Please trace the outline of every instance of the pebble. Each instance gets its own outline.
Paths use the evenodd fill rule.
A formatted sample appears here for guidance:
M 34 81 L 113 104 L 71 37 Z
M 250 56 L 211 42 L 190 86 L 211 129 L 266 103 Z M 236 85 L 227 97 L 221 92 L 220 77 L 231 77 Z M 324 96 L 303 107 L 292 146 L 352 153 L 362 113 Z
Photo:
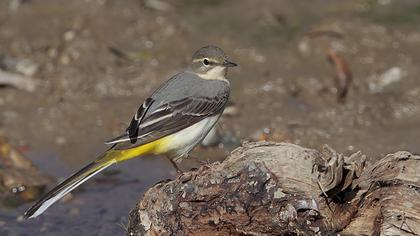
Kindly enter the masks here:
M 303 40 L 301 40 L 298 44 L 298 48 L 299 52 L 303 54 L 304 55 L 309 55 L 311 52 L 311 48 L 307 39 Z
M 66 41 L 70 41 L 74 39 L 75 37 L 75 32 L 71 30 L 68 30 L 70 31 L 65 32 L 63 36 L 64 40 Z
M 375 75 L 370 77 L 369 80 L 369 88 L 372 93 L 376 93 L 381 92 L 385 89 L 384 88 L 390 85 L 398 82 L 402 80 L 406 75 L 406 71 L 404 71 L 399 67 L 392 67 L 383 73 L 379 75 Z
M 61 56 L 59 61 L 60 61 L 61 64 L 66 65 L 70 63 L 70 57 L 68 55 L 64 55 L 62 56 Z
M 39 67 L 39 65 L 29 60 L 25 59 L 23 60 L 18 60 L 16 65 L 16 70 L 21 73 L 27 76 L 32 76 L 38 71 Z
M 172 5 L 165 1 L 159 0 L 144 0 L 144 6 L 151 9 L 159 11 L 167 12 L 172 10 L 173 9 Z
M 66 144 L 67 140 L 63 137 L 62 136 L 58 136 L 55 141 L 57 144 L 62 145 Z

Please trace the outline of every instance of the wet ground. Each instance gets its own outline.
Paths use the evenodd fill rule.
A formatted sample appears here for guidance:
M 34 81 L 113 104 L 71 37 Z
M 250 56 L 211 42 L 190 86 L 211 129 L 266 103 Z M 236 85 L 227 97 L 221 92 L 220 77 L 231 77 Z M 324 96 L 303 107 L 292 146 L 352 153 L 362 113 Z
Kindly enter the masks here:
M 91 160 L 105 149 L 103 141 L 122 132 L 139 104 L 161 83 L 186 65 L 193 51 L 204 45 L 211 44 L 219 45 L 240 67 L 229 71 L 232 87 L 232 99 L 240 113 L 222 119 L 219 126 L 225 145 L 211 148 L 201 148 L 193 155 L 220 160 L 234 147 L 238 140 L 267 138 L 276 141 L 286 141 L 320 149 L 325 142 L 342 153 L 350 153 L 360 150 L 374 160 L 390 152 L 401 150 L 419 152 L 418 137 L 420 133 L 420 87 L 419 76 L 420 48 L 420 3 L 414 0 L 316 1 L 249 1 L 230 0 L 200 1 L 184 0 L 170 1 L 170 9 L 158 10 L 139 0 L 112 1 L 108 0 L 27 0 L 29 1 L 0 1 L 0 53 L 15 58 L 29 60 L 38 67 L 33 77 L 39 84 L 35 92 L 30 93 L 7 87 L 0 87 L 0 130 L 17 147 L 28 147 L 26 154 L 46 173 L 61 179 Z M 161 157 L 149 157 L 116 166 L 106 173 L 85 184 L 63 203 L 57 204 L 36 220 L 22 221 L 20 216 L 30 204 L 14 209 L 1 209 L 0 214 L 0 235 L 122 235 L 129 211 L 148 187 L 175 174 L 167 160 Z M 333 78 L 337 72 L 327 61 L 327 50 L 331 50 L 348 62 L 354 80 L 344 104 L 336 103 L 337 92 Z

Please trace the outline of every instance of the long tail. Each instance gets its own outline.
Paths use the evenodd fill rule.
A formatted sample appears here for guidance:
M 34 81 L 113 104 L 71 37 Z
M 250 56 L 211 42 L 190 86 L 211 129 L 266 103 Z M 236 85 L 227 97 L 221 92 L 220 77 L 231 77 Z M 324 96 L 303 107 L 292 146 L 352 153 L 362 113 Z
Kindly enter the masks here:
M 49 207 L 68 193 L 89 179 L 95 175 L 108 167 L 113 164 L 117 162 L 115 155 L 115 151 L 107 151 L 95 161 L 87 165 L 83 168 L 65 180 L 46 194 L 35 204 L 31 208 L 26 211 L 24 216 L 27 218 L 32 218 L 36 217 L 44 212 Z
M 115 163 L 123 161 L 139 156 L 146 154 L 153 150 L 157 142 L 152 142 L 132 149 L 124 150 L 115 150 L 111 149 L 106 152 L 99 157 L 93 162 L 89 164 L 76 173 L 71 176 L 65 180 L 46 194 L 35 204 L 29 209 L 24 214 L 25 218 L 32 218 L 36 217 L 44 212 L 48 208 L 57 201 L 77 187 L 98 173 Z
M 29 209 L 24 214 L 25 218 L 34 218 L 41 214 L 48 208 L 57 201 L 77 187 L 95 175 L 113 164 L 131 159 L 135 157 L 141 156 L 149 153 L 153 153 L 155 148 L 161 144 L 163 140 L 157 140 L 150 143 L 145 144 L 134 148 L 123 150 L 117 150 L 111 149 L 106 152 L 100 156 L 93 162 L 89 164 L 65 180 L 46 194 L 35 204 Z

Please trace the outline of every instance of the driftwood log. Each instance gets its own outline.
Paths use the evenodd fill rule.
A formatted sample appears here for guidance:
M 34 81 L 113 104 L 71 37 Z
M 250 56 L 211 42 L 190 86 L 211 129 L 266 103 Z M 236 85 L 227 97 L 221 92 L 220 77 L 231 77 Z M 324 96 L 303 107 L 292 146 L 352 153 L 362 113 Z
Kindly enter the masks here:
M 130 214 L 127 235 L 338 235 L 420 235 L 420 157 L 405 151 L 387 155 L 376 163 L 365 165 L 366 157 L 359 152 L 345 157 L 326 146 L 321 152 L 286 143 L 258 142 L 260 143 L 248 143 L 237 149 L 222 163 L 215 163 L 184 173 L 174 180 L 157 184 L 147 191 L 136 207 Z
M 37 86 L 37 85 L 36 81 L 29 77 L 13 73 L 7 72 L 0 70 L 0 85 L 3 86 L 10 86 L 29 92 L 34 92 Z

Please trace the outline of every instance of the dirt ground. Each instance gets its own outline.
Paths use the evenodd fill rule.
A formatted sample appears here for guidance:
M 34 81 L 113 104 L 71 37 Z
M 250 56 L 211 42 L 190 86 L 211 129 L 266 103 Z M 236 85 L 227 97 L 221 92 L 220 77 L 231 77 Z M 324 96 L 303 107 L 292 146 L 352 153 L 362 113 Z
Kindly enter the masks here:
M 0 132 L 18 147 L 27 147 L 27 155 L 45 172 L 61 179 L 91 160 L 106 148 L 103 141 L 123 132 L 137 107 L 159 84 L 186 66 L 193 52 L 201 46 L 215 44 L 223 48 L 232 61 L 236 62 L 241 66 L 228 71 L 232 87 L 232 99 L 239 114 L 224 117 L 220 123 L 222 144 L 212 148 L 199 148 L 194 155 L 219 160 L 243 140 L 262 139 L 293 142 L 308 147 L 319 148 L 326 143 L 343 153 L 351 153 L 359 150 L 373 158 L 381 158 L 384 154 L 398 150 L 420 151 L 418 140 L 420 133 L 420 88 L 419 76 L 420 48 L 420 2 L 413 0 L 367 0 L 343 1 L 321 0 L 303 1 L 281 0 L 244 1 L 234 0 L 184 0 L 168 1 L 165 9 L 157 9 L 155 1 L 127 0 L 122 1 L 100 0 L 8 0 L 0 1 L 0 55 L 30 61 L 36 68 L 32 78 L 39 84 L 34 92 L 21 91 L 10 87 L 0 87 Z M 40 218 L 23 222 L 21 216 L 29 204 L 17 208 L 0 210 L 0 235 L 122 235 L 129 211 L 144 191 L 155 182 L 175 176 L 170 163 L 162 157 L 149 157 L 119 165 L 108 172 L 89 182 L 69 200 L 55 205 Z M 336 72 L 327 60 L 328 49 L 346 60 L 354 79 L 344 104 L 336 103 L 337 92 L 333 79 Z M 17 73 L 22 72 L 19 68 L 5 68 Z

